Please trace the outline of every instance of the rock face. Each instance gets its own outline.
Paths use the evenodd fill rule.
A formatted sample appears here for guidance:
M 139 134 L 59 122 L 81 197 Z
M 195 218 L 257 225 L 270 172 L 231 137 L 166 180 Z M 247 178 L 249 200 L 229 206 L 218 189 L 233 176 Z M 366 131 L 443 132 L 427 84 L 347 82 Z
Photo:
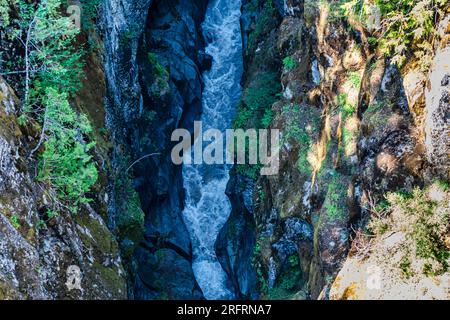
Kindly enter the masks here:
M 394 191 L 401 187 L 405 190 L 411 190 L 414 186 L 431 185 L 425 192 L 423 197 L 432 203 L 431 209 L 416 208 L 412 217 L 416 218 L 425 213 L 438 216 L 446 211 L 444 219 L 430 218 L 420 222 L 422 226 L 428 221 L 433 221 L 436 226 L 443 222 L 443 232 L 445 238 L 442 252 L 449 252 L 448 229 L 449 194 L 448 189 L 436 186 L 436 181 L 448 182 L 449 118 L 448 112 L 450 87 L 449 82 L 450 32 L 448 28 L 449 16 L 442 19 L 437 30 L 441 40 L 436 46 L 435 54 L 429 74 L 425 74 L 416 67 L 404 68 L 408 71 L 401 75 L 394 67 L 386 67 L 376 101 L 391 101 L 395 112 L 375 111 L 370 106 L 363 116 L 364 135 L 360 142 L 360 150 L 364 156 L 360 171 L 363 192 L 360 201 L 363 212 L 368 209 L 374 197 L 378 197 L 389 191 Z M 388 217 L 387 231 L 381 234 L 377 234 L 369 241 L 357 238 L 352 245 L 358 249 L 352 251 L 333 283 L 330 294 L 331 299 L 408 299 L 420 300 L 449 299 L 449 270 L 426 276 L 425 270 L 434 264 L 428 261 L 426 269 L 420 264 L 420 254 L 410 261 L 401 256 L 407 247 L 409 251 L 417 250 L 408 241 L 412 235 L 404 233 L 413 228 L 417 234 L 418 227 L 414 225 L 409 216 L 399 216 L 399 209 L 394 208 Z M 439 232 L 432 237 L 439 238 Z
M 449 176 L 450 172 L 448 157 L 448 150 L 450 150 L 450 130 L 449 126 L 450 112 L 448 107 L 450 104 L 450 68 L 448 58 L 450 55 L 450 45 L 448 44 L 437 51 L 429 78 L 429 85 L 425 93 L 426 101 L 426 111 L 427 113 L 425 122 L 426 134 L 425 144 L 427 151 L 427 157 L 429 161 L 435 165 L 436 174 L 443 179 L 450 180 Z M 450 37 L 448 34 L 447 39 Z
M 279 176 L 260 177 L 254 187 L 253 197 L 254 217 L 256 224 L 256 239 L 254 265 L 258 275 L 261 297 L 280 299 L 329 298 L 329 290 L 347 258 L 356 230 L 363 228 L 370 216 L 370 205 L 382 200 L 387 192 L 410 191 L 440 178 L 448 181 L 448 145 L 448 58 L 448 28 L 440 30 L 442 42 L 436 50 L 435 62 L 430 75 L 424 74 L 413 64 L 400 70 L 375 52 L 367 44 L 365 32 L 355 23 L 351 32 L 346 21 L 333 18 L 328 6 L 311 1 L 275 1 L 275 10 L 254 1 L 245 1 L 243 8 L 244 41 L 246 48 L 246 70 L 243 81 L 245 90 L 251 89 L 255 78 L 266 72 L 281 74 L 282 96 L 272 107 L 273 118 L 270 127 L 282 130 L 282 143 Z M 233 222 L 234 216 L 229 223 L 239 226 L 239 222 Z M 233 228 L 229 224 L 224 233 Z M 237 256 L 240 250 L 231 250 Z M 267 28 L 260 24 L 266 20 Z
M 413 259 L 407 258 L 413 252 L 419 249 L 420 244 L 427 240 L 416 241 L 420 235 L 417 231 L 419 227 L 431 228 L 437 231 L 442 228 L 444 236 L 448 225 L 448 218 L 450 193 L 437 184 L 433 184 L 423 192 L 415 192 L 416 196 L 412 201 L 432 204 L 426 212 L 415 207 L 414 216 L 407 212 L 408 205 L 394 203 L 389 216 L 377 221 L 387 221 L 387 224 L 378 224 L 384 227 L 378 230 L 369 240 L 361 235 L 354 240 L 352 253 L 345 262 L 334 282 L 330 291 L 330 298 L 338 300 L 446 300 L 450 299 L 450 273 L 440 271 L 441 267 L 440 263 L 446 264 L 445 260 L 433 260 L 428 256 L 415 254 Z M 424 276 L 424 268 L 436 268 L 432 275 Z M 432 218 L 428 220 L 421 218 L 425 215 Z M 434 234 L 435 238 L 440 238 L 439 232 Z M 447 242 L 447 249 L 450 247 Z
M 105 72 L 101 69 L 99 56 L 93 54 L 86 72 L 88 79 L 73 103 L 92 118 L 98 148 L 96 156 L 102 167 L 94 201 L 75 216 L 63 213 L 56 218 L 46 219 L 46 205 L 50 202 L 48 190 L 33 181 L 32 169 L 37 165 L 26 160 L 28 153 L 39 137 L 32 127 L 20 127 L 15 116 L 19 102 L 2 78 L 0 82 L 1 116 L 5 125 L 0 133 L 1 170 L 0 187 L 2 191 L 0 222 L 0 298 L 97 299 L 125 298 L 127 294 L 126 277 L 128 284 L 128 297 L 140 299 L 202 299 L 203 295 L 196 282 L 191 267 L 191 246 L 188 233 L 181 217 L 184 198 L 181 167 L 173 166 L 170 157 L 172 131 L 180 126 L 190 128 L 201 112 L 202 70 L 211 66 L 211 58 L 203 51 L 204 43 L 200 27 L 207 4 L 207 0 L 195 1 L 109 0 L 104 2 L 103 17 L 100 23 L 105 49 Z M 65 285 L 68 276 L 66 272 L 73 264 L 81 269 L 83 291 L 75 290 L 69 292 Z M 105 126 L 111 128 L 111 137 L 101 132 Z M 126 271 L 122 266 L 119 250 L 123 259 Z M 105 95 L 106 99 L 105 111 L 102 100 Z M 109 149 L 113 145 L 112 156 Z
M 228 221 L 221 231 L 216 242 L 216 253 L 223 268 L 232 280 L 228 287 L 234 288 L 234 294 L 238 299 L 245 300 L 253 300 L 258 298 L 257 281 L 257 277 L 256 272 L 253 266 L 254 250 L 256 242 L 256 236 L 255 232 L 256 228 L 253 213 L 253 182 L 249 179 L 241 176 L 234 171 L 230 173 L 230 180 L 227 187 L 227 195 L 230 199 L 232 206 L 232 211 Z
M 408 192 L 441 180 L 448 184 L 449 170 L 450 36 L 448 10 L 441 20 L 430 73 L 425 74 L 413 61 L 400 69 L 370 47 L 364 30 L 356 22 L 334 19 L 327 3 L 311 0 L 242 0 L 242 23 L 245 64 L 243 106 L 249 97 L 270 95 L 265 127 L 282 130 L 279 175 L 254 178 L 238 166 L 231 172 L 227 192 L 233 209 L 215 244 L 218 259 L 230 280 L 228 286 L 239 299 L 421 299 L 448 298 L 449 272 L 430 278 L 419 275 L 404 281 L 398 268 L 402 258 L 397 254 L 407 241 L 406 228 L 398 228 L 371 240 L 370 247 L 359 240 L 378 203 L 382 203 L 387 192 Z M 72 103 L 91 117 L 98 146 L 94 158 L 103 166 L 91 201 L 75 215 L 64 212 L 49 218 L 47 211 L 52 195 L 50 189 L 35 180 L 36 162 L 27 158 L 40 136 L 33 124 L 21 126 L 17 118 L 20 102 L 8 84 L 0 77 L 0 291 L 1 299 L 204 299 L 193 273 L 191 241 L 182 214 L 185 199 L 181 166 L 173 166 L 171 134 L 177 127 L 192 130 L 202 111 L 202 72 L 211 67 L 212 58 L 205 53 L 201 27 L 208 0 L 105 0 L 101 25 L 105 48 L 104 72 L 97 52 L 91 56 L 85 86 Z M 425 197 L 437 215 L 448 214 L 448 188 L 444 191 L 427 190 Z M 70 285 L 80 270 L 80 289 L 71 290 Z M 444 226 L 446 250 L 450 247 L 448 226 Z M 111 136 L 99 133 L 105 125 L 111 130 Z M 376 266 L 387 261 L 387 267 L 380 273 Z M 383 281 L 384 291 L 378 289 L 379 280 Z M 403 220 L 394 212 L 391 219 Z
M 0 77 L 0 116 L 3 125 L 0 131 L 0 189 L 2 195 L 0 199 L 0 299 L 126 299 L 126 290 L 125 273 L 122 265 L 117 243 L 107 227 L 99 212 L 106 216 L 105 205 L 101 199 L 94 199 L 92 206 L 88 205 L 75 216 L 62 212 L 59 216 L 49 219 L 46 214 L 51 192 L 34 180 L 34 168 L 37 164 L 26 159 L 35 142 L 32 138 L 36 135 L 31 126 L 20 126 L 15 115 L 20 102 L 5 81 Z M 71 290 L 66 284 L 70 279 L 70 266 L 75 266 L 80 272 L 80 289 Z
M 171 159 L 171 134 L 177 127 L 192 128 L 194 120 L 198 119 L 201 112 L 202 79 L 201 72 L 211 64 L 210 58 L 204 52 L 204 42 L 200 28 L 206 9 L 207 1 L 122 1 L 112 0 L 107 2 L 105 13 L 106 31 L 108 98 L 108 118 L 115 146 L 115 165 L 118 171 L 123 171 L 125 159 L 141 160 L 132 167 L 132 186 L 139 194 L 141 207 L 146 216 L 144 239 L 136 250 L 131 262 L 130 296 L 140 299 L 201 299 L 202 294 L 195 280 L 191 266 L 191 242 L 181 215 L 183 209 L 184 195 L 181 167 L 173 165 Z M 112 223 L 120 218 L 129 199 L 123 196 L 123 187 L 114 186 L 110 210 L 113 216 Z M 138 241 L 125 236 L 121 244 L 134 248 Z M 151 157 L 145 157 L 150 154 L 157 154 Z

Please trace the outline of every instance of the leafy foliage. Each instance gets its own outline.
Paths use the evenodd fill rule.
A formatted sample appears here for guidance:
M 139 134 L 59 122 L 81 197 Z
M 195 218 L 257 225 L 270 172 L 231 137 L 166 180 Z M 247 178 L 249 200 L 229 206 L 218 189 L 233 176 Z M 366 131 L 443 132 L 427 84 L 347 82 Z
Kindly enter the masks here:
M 9 25 L 10 23 L 10 11 L 12 6 L 16 4 L 17 0 L 0 0 L 0 23 L 5 26 Z
M 69 105 L 70 98 L 80 89 L 81 77 L 83 65 L 81 61 L 84 53 L 82 49 L 76 47 L 76 39 L 80 31 L 73 23 L 70 17 L 64 15 L 67 2 L 63 0 L 45 0 L 31 3 L 21 0 L 16 0 L 15 20 L 8 19 L 11 40 L 23 45 L 24 51 L 22 66 L 24 70 L 16 70 L 19 74 L 24 75 L 23 95 L 24 105 L 19 120 L 23 126 L 30 119 L 38 120 L 42 125 L 42 132 L 37 147 L 30 153 L 30 157 L 44 145 L 44 152 L 40 154 L 38 180 L 49 185 L 54 191 L 54 205 L 50 212 L 55 213 L 60 209 L 65 208 L 72 212 L 76 212 L 80 204 L 89 201 L 85 196 L 97 180 L 97 170 L 90 154 L 95 144 L 90 138 L 92 128 L 86 116 L 78 113 Z M 5 22 L 5 8 L 0 1 L 2 18 Z M 92 5 L 95 1 L 83 1 Z
M 86 30 L 91 29 L 94 27 L 93 20 L 98 16 L 98 12 L 100 4 L 101 4 L 101 0 L 81 0 L 80 2 L 82 6 L 82 11 L 81 18 L 82 28 Z
M 273 2 L 273 0 L 257 0 L 253 11 L 256 11 L 257 7 L 262 7 L 262 13 L 258 17 L 256 23 L 255 29 L 253 31 L 249 36 L 248 45 L 248 51 L 255 50 L 258 43 L 261 39 L 263 34 L 268 30 L 270 30 L 271 26 L 271 22 L 274 21 L 273 17 L 275 16 L 276 12 Z
M 400 67 L 403 66 L 407 59 L 413 55 L 417 58 L 423 70 L 427 70 L 431 64 L 431 60 L 434 40 L 437 36 L 436 27 L 436 22 L 439 18 L 444 16 L 444 11 L 448 4 L 448 0 L 375 0 L 371 1 L 353 0 L 339 0 L 330 3 L 330 11 L 332 19 L 341 18 L 349 18 L 358 21 L 370 31 L 377 34 L 374 36 L 370 36 L 368 40 L 370 45 L 378 45 L 384 54 L 392 57 L 392 62 L 396 64 Z M 367 18 L 374 14 L 380 14 L 380 25 L 372 26 L 367 23 L 372 20 Z M 375 5 L 378 12 L 372 11 Z
M 281 89 L 277 74 L 272 72 L 263 72 L 258 74 L 245 91 L 242 100 L 239 105 L 237 114 L 234 123 L 235 129 L 258 128 L 265 128 L 269 127 L 273 119 L 272 105 L 278 100 L 277 96 Z M 247 176 L 253 179 L 256 179 L 259 173 L 261 166 L 259 165 L 238 165 L 237 168 L 238 172 Z
M 168 70 L 164 66 L 159 63 L 157 55 L 154 53 L 148 53 L 148 60 L 152 68 L 152 73 L 154 76 L 154 83 L 151 90 L 155 97 L 159 97 L 163 92 L 167 92 L 169 89 L 169 83 L 170 75 Z
M 297 63 L 293 57 L 289 56 L 284 59 L 283 60 L 283 64 L 285 69 L 289 71 L 290 71 L 296 68 L 297 67 Z
M 449 212 L 448 192 L 437 183 L 424 190 L 416 189 L 411 193 L 404 193 L 400 192 L 387 194 L 386 198 L 387 200 L 386 204 L 375 209 L 376 213 L 369 226 L 372 231 L 376 234 L 383 234 L 389 232 L 402 232 L 405 236 L 404 244 L 402 247 L 402 259 L 399 266 L 406 279 L 420 273 L 430 276 L 439 275 L 449 271 L 448 260 L 450 256 L 450 251 L 445 243 L 445 235 L 448 230 Z
M 75 212 L 79 204 L 89 200 L 83 196 L 88 192 L 97 179 L 97 171 L 89 153 L 95 144 L 95 142 L 86 143 L 85 138 L 91 133 L 92 129 L 88 119 L 83 115 L 78 115 L 70 106 L 68 100 L 67 93 L 60 93 L 54 88 L 50 87 L 46 89 L 46 95 L 42 104 L 46 106 L 45 114 L 46 120 L 46 126 L 45 130 L 50 133 L 45 145 L 45 150 L 41 157 L 39 175 L 38 179 L 42 181 L 48 181 L 56 189 L 58 198 L 68 204 L 70 210 Z
M 15 229 L 19 229 L 20 228 L 20 224 L 19 217 L 17 215 L 13 215 L 10 217 L 10 221 L 12 225 Z
M 337 98 L 337 104 L 339 108 L 339 110 L 343 112 L 344 116 L 344 118 L 346 118 L 353 115 L 356 111 L 356 106 L 348 102 L 348 94 L 344 93 L 342 94 L 340 94 Z
M 300 287 L 302 274 L 298 255 L 294 254 L 288 258 L 286 269 L 280 276 L 275 286 L 268 291 L 270 299 L 275 300 L 288 299 L 292 297 Z
M 291 139 L 296 142 L 299 146 L 297 166 L 298 170 L 303 174 L 308 175 L 312 174 L 312 167 L 308 158 L 313 145 L 313 141 L 311 137 L 311 132 L 316 131 L 315 125 L 315 121 L 311 121 L 307 124 L 312 128 L 308 131 L 305 125 L 302 125 L 306 119 L 315 119 L 312 115 L 308 113 L 308 109 L 297 104 L 293 104 L 284 106 L 282 111 L 287 121 L 283 135 L 283 143 Z
M 393 56 L 393 62 L 402 67 L 408 55 L 413 51 L 415 56 L 420 60 L 425 69 L 430 65 L 431 61 L 427 60 L 432 56 L 432 43 L 433 39 L 436 35 L 435 24 L 436 17 L 443 15 L 442 9 L 447 5 L 447 0 L 423 0 L 419 1 L 407 0 L 377 0 L 376 3 L 380 7 L 383 18 L 382 22 L 383 36 L 381 42 L 381 46 L 384 52 Z
M 332 221 L 343 219 L 347 216 L 347 209 L 346 205 L 347 195 L 347 188 L 342 178 L 338 172 L 334 172 L 333 176 L 331 180 L 328 185 L 328 190 L 326 198 L 324 203 L 324 207 L 328 218 Z
M 263 118 L 262 116 L 261 123 L 262 127 L 265 128 L 269 127 L 273 119 L 273 112 L 271 108 L 267 108 L 264 113 Z
M 348 75 L 349 78 L 348 81 L 351 85 L 354 88 L 359 89 L 361 85 L 361 77 L 359 73 L 357 72 L 350 72 Z
M 46 93 L 43 88 L 51 87 L 56 89 L 61 92 L 75 93 L 80 87 L 80 77 L 82 66 L 80 60 L 83 54 L 82 50 L 74 50 L 73 46 L 75 39 L 79 32 L 73 25 L 69 18 L 60 16 L 59 9 L 61 1 L 56 0 L 48 1 L 47 6 L 39 6 L 35 13 L 36 19 L 34 30 L 32 30 L 31 39 L 38 46 L 39 50 L 31 50 L 30 63 L 36 67 L 38 71 L 34 83 L 34 96 L 40 98 L 39 94 Z
M 278 77 L 275 73 L 269 72 L 261 72 L 257 77 L 249 86 L 246 90 L 244 94 L 244 101 L 245 107 L 249 109 L 254 114 L 272 107 L 273 103 L 277 102 L 277 95 L 281 90 L 281 86 L 279 82 Z

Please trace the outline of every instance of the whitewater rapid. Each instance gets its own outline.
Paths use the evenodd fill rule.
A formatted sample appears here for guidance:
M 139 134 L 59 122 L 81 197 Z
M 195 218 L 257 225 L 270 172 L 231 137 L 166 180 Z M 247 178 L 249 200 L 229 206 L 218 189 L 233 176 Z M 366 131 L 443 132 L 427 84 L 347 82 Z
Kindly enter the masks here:
M 227 287 L 227 277 L 216 256 L 214 246 L 219 233 L 229 217 L 231 210 L 231 205 L 225 193 L 229 177 L 229 165 L 184 165 L 183 170 L 184 185 L 186 192 L 186 202 L 183 217 L 191 237 L 193 249 L 193 270 L 197 281 L 203 292 L 206 299 L 211 300 L 235 298 L 233 294 Z M 232 128 L 232 122 L 241 93 L 240 83 L 243 71 L 242 43 L 240 22 L 241 10 L 241 0 L 215 0 L 210 2 L 203 25 L 203 31 L 208 43 L 205 51 L 213 57 L 212 69 L 204 74 L 205 88 L 203 94 L 203 113 L 201 119 L 203 126 L 203 131 L 210 129 L 217 129 L 223 132 L 227 129 Z

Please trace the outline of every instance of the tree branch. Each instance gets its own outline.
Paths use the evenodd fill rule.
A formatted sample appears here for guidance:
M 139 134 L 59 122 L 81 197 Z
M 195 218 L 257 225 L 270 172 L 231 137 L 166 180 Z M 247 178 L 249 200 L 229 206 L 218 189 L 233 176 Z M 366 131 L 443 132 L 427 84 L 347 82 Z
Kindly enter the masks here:
M 159 153 L 151 153 L 153 154 L 149 154 L 142 157 L 134 162 L 126 169 L 125 173 L 128 173 L 131 168 L 141 161 L 147 158 L 158 155 L 162 155 Z

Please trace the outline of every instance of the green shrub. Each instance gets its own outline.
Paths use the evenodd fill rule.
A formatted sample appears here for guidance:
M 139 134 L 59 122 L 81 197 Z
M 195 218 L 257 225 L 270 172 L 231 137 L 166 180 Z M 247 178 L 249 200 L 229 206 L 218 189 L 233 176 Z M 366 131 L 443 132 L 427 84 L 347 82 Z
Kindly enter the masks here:
M 243 102 L 248 109 L 254 112 L 263 111 L 270 107 L 277 101 L 277 94 L 281 91 L 281 87 L 279 79 L 277 74 L 272 72 L 262 72 L 256 76 L 244 93 L 244 98 Z
M 13 7 L 17 2 L 19 0 L 0 0 L 0 21 L 1 25 L 6 26 L 4 27 L 9 26 L 10 22 L 11 22 L 10 17 L 10 13 L 12 5 Z
M 348 216 L 347 199 L 347 186 L 342 176 L 338 173 L 334 172 L 332 177 L 328 183 L 328 191 L 323 206 L 325 210 L 327 216 L 329 220 L 333 221 L 343 219 Z
M 450 188 L 450 182 L 448 181 L 439 180 L 435 182 L 439 188 L 445 191 L 448 191 Z
M 281 88 L 277 74 L 272 72 L 262 72 L 254 76 L 256 78 L 252 81 L 244 92 L 243 97 L 238 106 L 238 111 L 234 121 L 234 129 L 261 128 L 265 128 L 269 127 L 273 119 L 272 105 L 277 101 L 277 94 L 280 92 Z M 257 179 L 262 165 L 257 165 L 237 165 L 237 172 L 253 179 Z
M 385 53 L 393 56 L 392 61 L 400 66 L 402 66 L 411 52 L 415 50 L 414 54 L 420 59 L 421 66 L 426 70 L 429 66 L 433 55 L 432 38 L 436 36 L 436 28 L 435 24 L 436 18 L 444 15 L 443 10 L 447 4 L 447 0 L 424 0 L 416 1 L 410 0 L 406 1 L 402 0 L 377 0 L 376 3 L 380 7 L 383 18 L 382 24 L 384 32 L 380 44 Z
M 67 93 L 59 93 L 55 88 L 48 88 L 46 91 L 46 96 L 42 103 L 45 108 L 45 133 L 49 136 L 45 142 L 45 152 L 41 155 L 38 180 L 48 182 L 55 188 L 58 199 L 68 206 L 72 212 L 76 212 L 78 205 L 88 201 L 84 196 L 96 182 L 98 175 L 93 161 L 89 153 L 95 144 L 95 142 L 86 143 L 85 139 L 91 134 L 92 129 L 88 120 L 85 115 L 79 115 L 69 106 Z
M 348 77 L 349 78 L 348 80 L 352 87 L 354 88 L 359 89 L 361 85 L 361 77 L 359 72 L 349 72 Z
M 98 11 L 101 4 L 101 0 L 81 0 L 82 9 L 81 16 L 82 29 L 87 30 L 94 28 L 94 21 L 98 15 Z
M 378 214 L 373 218 L 369 225 L 370 229 L 376 234 L 382 234 L 388 232 L 402 232 L 405 236 L 405 242 L 402 246 L 404 249 L 402 261 L 398 264 L 402 272 L 407 278 L 420 273 L 430 276 L 440 275 L 448 271 L 448 260 L 450 256 L 450 251 L 445 244 L 445 236 L 448 229 L 448 223 L 450 216 L 450 210 L 448 200 L 448 192 L 437 184 L 437 183 L 424 190 L 416 189 L 411 193 L 398 192 L 396 193 L 390 193 L 386 196 L 388 204 L 384 205 L 382 209 L 376 208 L 376 212 L 382 210 L 391 214 L 386 216 Z M 433 200 L 430 196 L 437 193 L 441 199 Z M 383 225 L 381 230 L 379 225 Z
M 154 77 L 154 84 L 156 84 L 152 86 L 152 92 L 155 97 L 160 97 L 162 92 L 169 90 L 169 85 L 170 75 L 168 71 L 164 66 L 159 63 L 157 54 L 152 53 L 148 53 L 148 59 L 151 66 Z
M 238 112 L 234 121 L 234 127 L 237 128 L 246 128 L 248 124 L 248 123 L 253 116 L 253 114 L 252 110 L 248 109 L 242 102 L 238 105 Z
M 305 120 L 313 116 L 308 113 L 307 109 L 303 109 L 300 105 L 294 104 L 284 106 L 282 111 L 287 121 L 283 135 L 283 144 L 292 138 L 297 143 L 299 147 L 297 167 L 300 172 L 306 175 L 310 175 L 312 172 L 312 168 L 308 158 L 309 153 L 313 145 L 313 141 L 310 133 L 306 130 Z M 311 118 L 309 123 L 312 127 L 310 131 L 315 133 L 316 129 L 315 127 L 316 123 L 315 118 Z
M 433 55 L 433 40 L 437 37 L 436 21 L 445 16 L 445 9 L 448 4 L 448 0 L 375 0 L 375 3 L 381 11 L 381 25 L 378 31 L 381 35 L 378 39 L 373 36 L 368 38 L 369 44 L 373 46 L 378 45 L 382 52 L 391 57 L 393 62 L 400 67 L 413 55 L 418 59 L 422 70 L 426 71 L 430 66 Z M 370 29 L 366 24 L 369 13 L 369 6 L 370 2 L 365 2 L 361 0 L 340 0 L 338 1 L 326 2 L 330 7 L 330 19 L 334 20 L 343 18 L 348 19 L 350 17 Z
M 257 180 L 260 174 L 260 171 L 262 167 L 261 165 L 236 165 L 236 169 L 238 173 L 250 178 L 254 180 Z
M 271 26 L 271 22 L 274 21 L 274 15 L 276 14 L 276 10 L 273 4 L 273 0 L 265 0 L 261 1 L 258 1 L 257 5 L 254 7 L 254 11 L 256 11 L 258 7 L 262 7 L 262 13 L 258 17 L 256 23 L 255 29 L 250 33 L 249 38 L 247 51 L 255 50 L 258 43 L 266 32 L 270 31 Z
M 267 196 L 264 190 L 263 189 L 259 189 L 258 192 L 258 201 L 259 203 L 263 203 L 266 200 Z
M 288 262 L 286 268 L 283 272 L 279 277 L 274 287 L 268 290 L 269 299 L 273 300 L 277 300 L 288 299 L 292 297 L 299 290 L 301 285 L 302 275 L 299 258 L 296 253 L 288 258 Z
M 401 260 L 399 266 L 402 273 L 407 279 L 411 278 L 414 274 L 411 268 L 411 262 L 407 256 L 403 256 Z
M 285 69 L 289 71 L 290 71 L 296 68 L 297 67 L 297 63 L 293 57 L 290 56 L 283 59 L 283 64 Z
M 53 192 L 53 206 L 48 210 L 52 214 L 63 208 L 75 213 L 81 204 L 88 201 L 85 195 L 89 192 L 97 179 L 97 171 L 91 155 L 95 142 L 91 138 L 92 128 L 86 116 L 75 111 L 70 105 L 69 101 L 80 88 L 83 69 L 82 58 L 85 52 L 75 44 L 80 31 L 65 13 L 67 2 L 63 0 L 50 0 L 33 3 L 21 0 L 16 0 L 16 18 L 10 25 L 10 38 L 26 47 L 28 54 L 17 60 L 24 70 L 19 70 L 25 77 L 23 92 L 23 112 L 19 117 L 20 125 L 26 125 L 27 119 L 33 118 L 42 124 L 42 132 L 37 147 L 31 152 L 30 157 L 40 150 L 41 144 L 45 147 L 44 152 L 39 155 L 38 180 L 47 184 Z M 5 15 L 4 3 L 0 1 L 0 14 Z M 93 5 L 93 0 L 83 1 L 86 6 Z
M 378 39 L 375 37 L 368 37 L 368 39 L 367 39 L 369 44 L 372 46 L 376 46 L 378 43 Z
M 273 119 L 273 112 L 271 108 L 267 108 L 265 111 L 263 116 L 261 120 L 261 126 L 264 128 L 268 128 L 270 125 Z
M 167 69 L 158 62 L 158 58 L 156 54 L 152 53 L 148 53 L 148 59 L 151 65 L 153 66 L 156 76 L 161 77 L 163 77 L 168 76 L 168 72 Z
M 357 107 L 353 105 L 348 102 L 348 94 L 344 93 L 341 94 L 337 96 L 337 102 L 339 109 L 343 112 L 344 120 L 353 115 L 356 111 L 356 109 Z
M 17 215 L 13 215 L 10 217 L 10 221 L 12 225 L 15 229 L 19 229 L 20 228 L 20 224 L 19 217 Z
M 119 233 L 119 237 L 122 239 L 128 238 L 127 237 L 136 243 L 139 243 L 144 232 L 144 223 L 145 215 L 142 209 L 141 203 L 138 195 L 132 186 L 129 178 L 126 187 L 123 191 L 126 198 L 126 207 L 122 210 L 120 215 L 117 218 L 117 226 Z

